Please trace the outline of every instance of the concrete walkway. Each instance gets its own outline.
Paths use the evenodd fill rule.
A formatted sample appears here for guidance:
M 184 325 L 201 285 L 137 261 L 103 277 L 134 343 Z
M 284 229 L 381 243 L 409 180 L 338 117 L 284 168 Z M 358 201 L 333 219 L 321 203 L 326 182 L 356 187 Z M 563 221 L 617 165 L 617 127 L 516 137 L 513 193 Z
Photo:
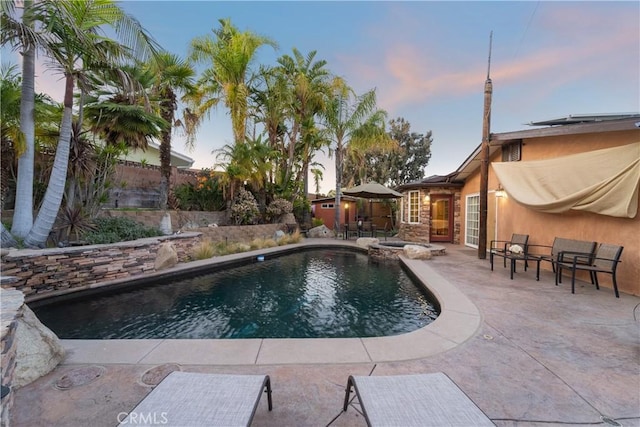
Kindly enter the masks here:
M 388 375 L 444 371 L 499 426 L 612 425 L 609 419 L 626 426 L 640 426 L 640 298 L 623 294 L 617 300 L 609 288 L 597 290 L 589 283 L 580 282 L 573 296 L 568 283 L 555 287 L 552 272 L 543 272 L 538 283 L 534 271 L 518 272 L 512 282 L 509 272 L 500 265 L 491 273 L 488 260 L 479 260 L 475 250 L 445 244 L 447 255 L 427 261 L 411 261 L 413 271 L 425 277 L 443 303 L 443 315 L 435 323 L 407 336 L 356 340 L 355 354 L 342 340 L 235 340 L 194 340 L 157 340 L 120 342 L 64 341 L 69 353 L 65 362 L 48 375 L 16 391 L 11 426 L 113 426 L 147 394 L 166 372 L 173 370 L 220 373 L 265 373 L 271 376 L 274 404 L 273 412 L 267 411 L 266 398 L 261 399 L 252 426 L 366 426 L 355 405 L 343 414 L 342 403 L 348 375 Z M 91 382 L 62 390 L 55 386 L 63 378 Z M 245 359 L 246 346 L 257 346 Z M 342 359 L 346 353 L 354 357 Z

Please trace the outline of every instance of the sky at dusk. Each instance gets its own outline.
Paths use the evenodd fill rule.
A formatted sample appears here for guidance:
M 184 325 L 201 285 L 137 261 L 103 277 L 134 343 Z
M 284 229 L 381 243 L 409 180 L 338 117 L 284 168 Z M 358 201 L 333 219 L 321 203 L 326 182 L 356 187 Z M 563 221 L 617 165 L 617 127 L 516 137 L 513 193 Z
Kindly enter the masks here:
M 419 1 L 405 2 L 311 2 L 122 1 L 121 6 L 138 20 L 167 51 L 186 57 L 191 39 L 208 33 L 219 26 L 218 19 L 229 18 L 236 27 L 269 37 L 278 43 L 278 50 L 265 46 L 259 50 L 254 65 L 274 65 L 279 56 L 292 53 L 294 47 L 305 54 L 316 49 L 316 59 L 325 59 L 329 71 L 344 78 L 359 93 L 376 88 L 379 107 L 387 111 L 390 119 L 402 117 L 411 124 L 411 131 L 423 134 L 433 132 L 432 156 L 424 176 L 447 174 L 456 170 L 480 143 L 482 134 L 483 87 L 487 72 L 490 34 L 493 30 L 491 73 L 493 91 L 491 131 L 495 133 L 527 129 L 527 123 L 578 114 L 628 113 L 640 111 L 640 2 L 550 2 Z M 223 105 L 199 131 L 195 150 L 189 153 L 180 137 L 174 137 L 173 148 L 195 159 L 194 167 L 212 167 L 216 160 L 211 151 L 233 142 L 230 121 Z M 40 70 L 36 90 L 51 93 L 57 101 L 62 101 L 63 81 Z M 325 168 L 321 190 L 324 194 L 335 186 L 333 159 L 318 155 Z

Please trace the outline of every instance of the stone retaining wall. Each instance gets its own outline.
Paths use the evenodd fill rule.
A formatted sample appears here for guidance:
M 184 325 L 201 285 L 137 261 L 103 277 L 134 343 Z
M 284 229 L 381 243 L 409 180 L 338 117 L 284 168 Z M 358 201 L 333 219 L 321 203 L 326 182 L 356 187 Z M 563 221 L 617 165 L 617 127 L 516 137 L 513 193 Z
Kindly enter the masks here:
M 154 271 L 154 265 L 159 246 L 166 241 L 173 243 L 178 255 L 178 262 L 190 262 L 194 247 L 204 239 L 214 242 L 242 242 L 247 243 L 257 238 L 272 238 L 277 230 L 284 230 L 285 224 L 263 224 L 265 225 L 213 227 L 200 228 L 193 232 L 188 232 L 167 236 L 142 239 L 112 244 L 33 250 L 27 249 L 21 250 L 11 249 L 8 254 L 2 257 L 1 275 L 15 277 L 10 286 L 23 292 L 27 300 L 39 299 L 53 292 L 57 293 L 82 289 L 93 284 L 135 276 Z
M 171 217 L 172 226 L 174 231 L 186 228 L 201 227 L 205 227 L 210 224 L 225 225 L 227 224 L 226 212 L 222 211 L 213 212 L 201 211 L 185 211 L 167 210 Z M 158 228 L 165 211 L 154 209 L 147 210 L 141 209 L 131 210 L 105 209 L 100 212 L 100 216 L 113 217 L 124 217 L 129 218 L 148 226 Z
M 17 279 L 11 286 L 23 292 L 26 298 L 55 291 L 68 290 L 75 288 L 82 288 L 95 283 L 107 281 L 143 274 L 154 270 L 155 257 L 161 244 L 166 241 L 172 242 L 178 254 L 179 263 L 189 261 L 192 249 L 201 240 L 201 233 L 184 233 L 179 235 L 141 239 L 134 241 L 112 244 L 36 250 L 12 250 L 2 258 L 2 276 L 12 276 Z

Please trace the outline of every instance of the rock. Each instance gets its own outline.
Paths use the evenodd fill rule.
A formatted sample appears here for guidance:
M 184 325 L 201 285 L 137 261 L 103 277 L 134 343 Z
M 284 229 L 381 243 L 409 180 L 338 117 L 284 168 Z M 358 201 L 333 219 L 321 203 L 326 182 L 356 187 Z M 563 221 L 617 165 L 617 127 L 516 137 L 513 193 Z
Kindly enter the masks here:
M 281 230 L 276 230 L 274 234 L 273 239 L 276 240 L 276 241 L 285 236 L 285 233 Z
M 379 244 L 379 239 L 377 238 L 365 237 L 361 237 L 356 240 L 356 244 L 361 247 L 366 248 L 370 246 L 375 244 Z
M 12 386 L 21 387 L 28 384 L 52 371 L 63 359 L 65 355 L 65 350 L 57 336 L 49 329 L 41 323 L 29 307 L 25 304 L 22 308 L 22 316 L 18 318 L 16 330 L 16 366 Z
M 172 231 L 171 216 L 169 212 L 165 213 L 160 222 L 159 227 L 160 231 L 165 235 L 170 235 L 174 232 Z
M 403 252 L 406 257 L 410 259 L 431 259 L 432 255 L 430 249 L 423 246 L 417 245 L 404 245 Z
M 166 242 L 161 244 L 159 248 L 157 253 L 155 262 L 154 267 L 156 271 L 174 267 L 178 262 L 178 256 L 174 244 L 170 242 Z
M 315 227 L 308 230 L 307 235 L 310 238 L 333 238 L 334 236 L 333 232 L 324 225 L 320 225 L 322 226 Z

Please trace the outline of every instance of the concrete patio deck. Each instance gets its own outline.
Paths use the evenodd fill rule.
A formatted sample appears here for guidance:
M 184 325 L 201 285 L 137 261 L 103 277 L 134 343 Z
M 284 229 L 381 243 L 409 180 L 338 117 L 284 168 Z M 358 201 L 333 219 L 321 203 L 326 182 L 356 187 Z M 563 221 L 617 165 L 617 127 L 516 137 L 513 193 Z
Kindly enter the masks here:
M 70 341 L 63 341 L 68 352 L 67 359 L 51 373 L 16 391 L 11 426 L 113 426 L 148 393 L 166 371 L 173 369 L 195 372 L 269 374 L 272 380 L 274 409 L 268 412 L 266 398 L 261 399 L 252 426 L 366 426 L 364 418 L 353 407 L 342 413 L 344 390 L 349 375 L 384 375 L 444 372 L 499 426 L 610 425 L 608 418 L 624 426 L 640 426 L 640 298 L 624 294 L 618 300 L 608 288 L 597 290 L 590 283 L 578 282 L 575 295 L 570 294 L 570 282 L 555 287 L 552 273 L 543 271 L 539 283 L 535 279 L 535 271 L 518 272 L 512 282 L 508 270 L 499 267 L 491 273 L 488 260 L 479 260 L 475 250 L 445 244 L 447 254 L 427 261 L 410 261 L 417 274 L 424 275 L 443 303 L 443 318 L 407 337 L 343 340 L 224 340 Z M 98 377 L 86 384 L 60 390 L 55 385 L 59 379 L 88 367 L 97 367 Z

